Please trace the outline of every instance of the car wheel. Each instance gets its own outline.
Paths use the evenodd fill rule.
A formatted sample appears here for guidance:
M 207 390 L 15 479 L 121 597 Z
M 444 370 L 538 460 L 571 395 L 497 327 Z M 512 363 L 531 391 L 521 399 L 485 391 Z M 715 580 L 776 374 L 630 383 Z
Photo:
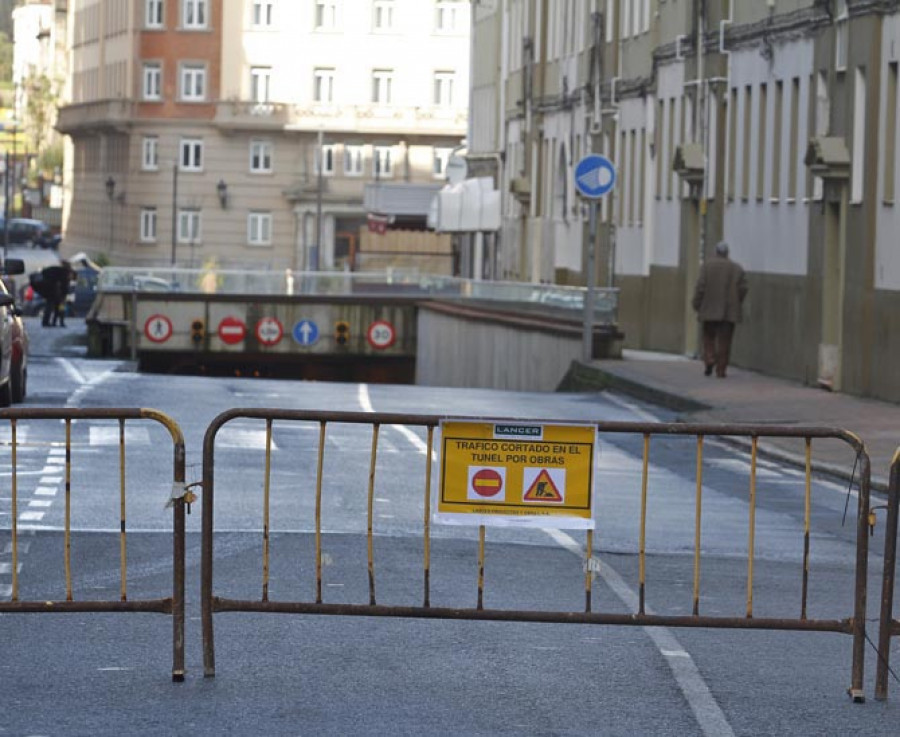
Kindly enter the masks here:
M 23 365 L 19 363 L 12 367 L 10 377 L 10 387 L 11 401 L 14 403 L 20 403 L 24 401 L 26 394 L 26 389 L 27 375 Z

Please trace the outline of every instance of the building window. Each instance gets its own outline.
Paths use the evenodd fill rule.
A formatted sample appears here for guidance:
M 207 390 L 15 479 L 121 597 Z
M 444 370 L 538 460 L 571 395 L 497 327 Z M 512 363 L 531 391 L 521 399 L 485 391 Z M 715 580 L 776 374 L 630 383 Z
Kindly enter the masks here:
M 253 28 L 268 28 L 273 25 L 275 0 L 253 0 L 251 12 L 251 20 Z
M 251 101 L 258 103 L 266 103 L 270 101 L 271 67 L 253 67 L 250 70 Z
M 376 146 L 374 149 L 374 160 L 375 174 L 376 178 L 388 178 L 392 177 L 392 147 L 388 146 Z
M 757 131 L 758 135 L 756 185 L 756 197 L 758 201 L 763 200 L 765 189 L 766 157 L 767 125 L 768 90 L 766 83 L 761 83 L 759 90 L 758 115 L 758 122 Z
M 272 161 L 273 145 L 270 141 L 262 140 L 251 140 L 250 145 L 250 169 L 251 173 L 272 173 Z
M 155 136 L 147 136 L 142 138 L 142 153 L 141 166 L 142 170 L 158 170 L 158 138 Z
M 372 102 L 380 105 L 390 104 L 392 100 L 392 88 L 393 72 L 390 70 L 373 70 Z
M 201 241 L 201 212 L 198 210 L 186 210 L 179 210 L 178 217 L 178 242 L 193 244 Z
M 325 176 L 330 176 L 335 174 L 335 168 L 336 146 L 333 144 L 326 144 L 321 147 L 320 152 L 317 156 L 317 162 L 321 160 L 324 164 L 321 173 Z M 317 164 L 317 174 L 318 172 L 318 162 Z
M 392 30 L 394 17 L 394 0 L 374 0 L 372 9 L 373 11 L 373 30 L 384 32 Z
M 206 98 L 206 69 L 204 65 L 190 64 L 183 64 L 181 68 L 180 82 L 181 88 L 181 99 L 184 101 L 204 101 Z
M 272 214 L 269 212 L 251 212 L 248 216 L 248 244 L 255 246 L 271 245 L 272 241 Z
M 783 104 L 784 90 L 782 81 L 776 81 L 773 115 L 773 149 L 770 196 L 771 200 L 778 200 L 781 195 L 780 181 L 781 177 L 782 143 L 783 119 Z
M 208 0 L 182 0 L 183 16 L 183 27 L 187 29 L 203 29 L 207 28 L 208 18 Z
M 435 29 L 440 33 L 454 33 L 462 26 L 462 16 L 464 9 L 462 3 L 457 0 L 438 0 L 435 4 Z
M 156 242 L 157 236 L 157 212 L 156 208 L 142 208 L 140 215 L 140 241 L 147 243 Z
M 335 30 L 338 26 L 338 0 L 316 0 L 315 9 L 315 28 L 318 30 Z
M 837 0 L 835 11 L 835 70 L 840 72 L 846 70 L 849 50 L 849 13 L 847 0 Z
M 861 67 L 857 67 L 855 75 L 851 165 L 851 185 L 850 199 L 851 203 L 862 203 L 864 195 L 864 168 L 867 89 L 865 69 Z
M 202 171 L 203 165 L 203 141 L 200 139 L 190 139 L 186 138 L 180 140 L 180 171 Z
M 453 103 L 454 81 L 455 73 L 446 71 L 439 71 L 434 73 L 434 104 L 439 107 L 451 107 Z
M 433 150 L 433 176 L 436 178 L 446 178 L 447 164 L 452 153 L 452 149 L 448 147 L 435 147 Z
M 344 149 L 344 173 L 349 176 L 362 176 L 363 172 L 364 157 L 363 146 L 359 145 L 347 145 Z
M 162 28 L 164 24 L 164 7 L 163 0 L 146 0 L 145 25 L 146 28 Z
M 788 200 L 796 200 L 797 196 L 800 135 L 799 125 L 800 85 L 800 77 L 793 77 L 791 85 L 791 107 L 789 121 L 789 152 L 787 160 L 788 171 L 787 196 Z
M 895 161 L 896 149 L 897 125 L 898 79 L 898 62 L 888 62 L 887 92 L 884 148 L 883 160 L 885 164 L 884 175 L 883 201 L 890 204 L 894 203 L 896 165 Z
M 161 100 L 161 64 L 154 62 L 152 63 L 145 63 L 143 66 L 143 100 Z
M 334 80 L 335 70 L 326 68 L 318 68 L 314 70 L 314 101 L 320 103 L 332 103 L 334 100 L 333 94 L 334 90 Z

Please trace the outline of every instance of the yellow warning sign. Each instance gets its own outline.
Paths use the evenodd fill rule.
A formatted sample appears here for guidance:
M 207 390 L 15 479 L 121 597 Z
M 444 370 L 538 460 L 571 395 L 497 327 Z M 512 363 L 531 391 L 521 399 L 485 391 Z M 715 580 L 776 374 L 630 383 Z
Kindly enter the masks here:
M 541 469 L 532 482 L 523 496 L 523 500 L 527 502 L 563 502 L 563 496 L 547 469 Z
M 594 527 L 592 511 L 593 489 L 593 465 L 597 431 L 594 425 L 472 420 L 448 420 L 442 422 L 440 485 L 436 494 L 435 521 L 454 524 L 518 525 L 590 529 Z

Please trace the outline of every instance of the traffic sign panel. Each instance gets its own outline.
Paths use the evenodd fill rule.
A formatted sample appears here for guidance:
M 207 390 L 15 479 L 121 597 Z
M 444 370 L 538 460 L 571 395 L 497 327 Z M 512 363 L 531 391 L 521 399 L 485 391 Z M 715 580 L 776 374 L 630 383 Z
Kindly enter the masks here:
M 436 522 L 453 524 L 516 525 L 584 529 L 593 529 L 593 468 L 596 428 L 585 424 L 555 425 L 532 422 L 515 423 L 477 420 L 449 420 L 441 422 L 441 457 L 440 484 L 434 505 Z
M 220 321 L 217 331 L 220 339 L 225 343 L 229 345 L 233 345 L 242 342 L 246 336 L 246 326 L 244 322 L 238 318 L 233 316 L 227 316 Z
M 276 318 L 270 317 L 263 317 L 257 323 L 255 331 L 256 336 L 260 343 L 267 346 L 271 346 L 277 344 L 282 338 L 284 333 L 282 324 Z
M 601 198 L 613 189 L 616 179 L 616 168 L 608 158 L 598 154 L 588 154 L 580 160 L 576 166 L 574 174 L 576 189 L 584 196 L 591 199 Z
M 162 343 L 168 340 L 172 336 L 173 330 L 173 326 L 171 321 L 167 316 L 160 314 L 153 314 L 145 321 L 144 332 L 145 336 L 151 341 L 155 343 Z
M 366 336 L 369 344 L 374 348 L 380 350 L 385 349 L 393 345 L 396 339 L 396 333 L 394 327 L 390 322 L 383 320 L 376 320 L 369 325 Z
M 304 319 L 299 321 L 294 325 L 292 333 L 294 340 L 299 344 L 303 346 L 307 346 L 315 344 L 318 340 L 319 336 L 319 330 L 317 324 L 310 320 Z

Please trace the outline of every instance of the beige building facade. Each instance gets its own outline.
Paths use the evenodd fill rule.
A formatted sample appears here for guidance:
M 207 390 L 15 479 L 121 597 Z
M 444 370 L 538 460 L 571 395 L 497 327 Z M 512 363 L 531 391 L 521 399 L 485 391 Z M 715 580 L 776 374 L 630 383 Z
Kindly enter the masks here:
M 900 352 L 900 259 L 896 221 L 900 3 L 888 0 L 485 0 L 474 9 L 471 162 L 496 177 L 505 198 L 499 250 L 509 278 L 585 283 L 588 246 L 586 208 L 572 193 L 574 167 L 586 151 L 604 153 L 615 162 L 619 181 L 602 203 L 596 281 L 620 288 L 619 320 L 629 347 L 695 354 L 698 326 L 689 301 L 700 263 L 720 239 L 730 242 L 733 257 L 749 271 L 750 290 L 733 355 L 737 365 L 861 395 L 900 400 L 900 374 L 891 368 Z
M 367 216 L 363 201 L 366 184 L 404 183 L 431 187 L 443 183 L 446 161 L 465 136 L 468 102 L 470 3 L 463 0 L 69 0 L 71 88 L 57 126 L 69 139 L 64 250 L 104 253 L 117 265 L 165 265 L 268 269 L 336 269 L 353 264 Z

